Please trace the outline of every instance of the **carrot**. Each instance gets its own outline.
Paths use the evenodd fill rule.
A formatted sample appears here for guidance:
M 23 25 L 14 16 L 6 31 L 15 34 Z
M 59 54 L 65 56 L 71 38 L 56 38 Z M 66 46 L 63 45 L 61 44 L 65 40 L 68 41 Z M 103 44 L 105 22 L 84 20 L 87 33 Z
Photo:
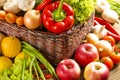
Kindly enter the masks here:
M 20 16 L 16 18 L 16 24 L 21 26 L 24 25 L 23 17 L 21 16 Z
M 16 21 L 17 16 L 15 14 L 11 13 L 7 13 L 5 19 L 8 23 L 15 23 Z
M 0 10 L 0 20 L 5 20 L 6 14 L 7 14 L 4 10 Z

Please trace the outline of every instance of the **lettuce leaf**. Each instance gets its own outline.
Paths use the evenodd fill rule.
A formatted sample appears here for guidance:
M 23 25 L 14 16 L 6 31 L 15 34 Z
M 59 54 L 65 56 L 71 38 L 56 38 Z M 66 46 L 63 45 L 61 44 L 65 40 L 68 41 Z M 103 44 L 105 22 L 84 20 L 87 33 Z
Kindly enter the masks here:
M 18 61 L 17 59 L 17 62 L 13 64 L 11 68 L 7 69 L 4 71 L 0 73 L 0 80 L 22 80 L 23 67 L 24 63 L 23 59 L 19 59 Z M 24 73 L 24 80 L 32 80 L 32 73 L 31 75 L 27 69 L 25 70 Z M 27 68 L 27 64 L 24 65 L 26 65 L 26 69 Z M 28 60 L 28 62 L 29 62 L 29 61 Z
M 75 20 L 75 24 L 82 23 L 86 21 L 90 16 L 93 11 L 94 11 L 95 3 L 96 0 L 65 0 L 65 2 L 69 4 L 74 10 L 75 16 L 74 14 Z

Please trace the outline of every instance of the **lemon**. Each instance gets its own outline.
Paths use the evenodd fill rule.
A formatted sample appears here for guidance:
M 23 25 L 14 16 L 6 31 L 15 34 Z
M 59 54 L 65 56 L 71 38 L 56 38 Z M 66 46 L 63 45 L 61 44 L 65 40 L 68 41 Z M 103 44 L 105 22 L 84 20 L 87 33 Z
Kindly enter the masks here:
M 16 55 L 20 53 L 21 47 L 21 43 L 19 39 L 15 37 L 11 36 L 8 36 L 4 38 L 1 43 L 1 48 L 2 54 L 8 57 L 12 58 L 16 56 Z
M 11 67 L 12 65 L 12 60 L 9 58 L 5 56 L 1 56 L 0 59 L 0 72 L 1 72 L 6 69 Z

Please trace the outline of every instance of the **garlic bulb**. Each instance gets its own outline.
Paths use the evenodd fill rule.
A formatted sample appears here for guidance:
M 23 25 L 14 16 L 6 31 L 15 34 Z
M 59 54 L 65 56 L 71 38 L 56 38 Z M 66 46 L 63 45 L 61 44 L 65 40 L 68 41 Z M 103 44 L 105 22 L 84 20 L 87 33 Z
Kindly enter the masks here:
M 117 22 L 117 21 L 119 18 L 118 14 L 116 14 L 118 13 L 113 10 L 109 10 L 111 9 L 103 11 L 103 12 L 101 16 L 103 19 L 111 23 L 113 23 Z
M 97 35 L 99 39 L 101 39 L 105 36 L 107 35 L 107 31 L 104 26 L 100 25 L 96 25 L 93 29 L 93 33 Z
M 21 10 L 26 11 L 31 10 L 35 5 L 35 0 L 18 0 L 18 6 Z
M 107 0 L 97 0 L 95 8 L 97 12 L 102 13 L 104 10 L 109 9 L 110 9 L 110 5 Z
M 8 1 L 4 4 L 3 9 L 8 12 L 15 13 L 15 14 L 19 12 L 21 9 L 18 8 L 18 6 L 17 2 L 18 4 L 17 0 L 6 0 Z

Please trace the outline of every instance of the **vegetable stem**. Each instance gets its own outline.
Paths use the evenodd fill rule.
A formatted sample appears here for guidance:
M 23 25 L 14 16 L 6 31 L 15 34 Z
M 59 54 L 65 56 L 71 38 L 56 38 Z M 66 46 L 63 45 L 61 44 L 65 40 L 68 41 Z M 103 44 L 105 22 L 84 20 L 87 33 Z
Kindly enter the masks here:
M 28 52 L 29 55 L 34 56 L 43 64 L 44 64 L 44 65 L 53 76 L 58 80 L 58 78 L 54 69 L 52 66 L 45 58 L 39 51 L 34 48 L 29 44 L 26 42 L 24 41 L 22 42 L 23 46 L 22 44 L 23 52 L 25 51 Z
M 53 19 L 58 22 L 61 21 L 62 21 L 66 18 L 66 14 L 65 14 L 63 9 L 62 11 L 62 7 L 64 0 L 61 0 L 57 10 L 54 10 L 52 16 Z
M 32 67 L 35 60 L 35 57 L 33 57 L 29 66 L 30 75 L 31 73 L 32 75 Z
M 36 59 L 35 60 L 36 67 L 38 71 L 40 76 L 42 79 L 42 80 L 46 80 L 42 71 Z
M 37 70 L 35 66 L 35 62 L 33 65 L 37 78 L 37 80 L 39 80 L 39 76 L 37 72 Z
M 25 66 L 26 62 L 26 59 L 24 55 L 23 65 L 22 70 L 22 80 L 24 80 L 24 74 L 25 68 L 26 64 Z

